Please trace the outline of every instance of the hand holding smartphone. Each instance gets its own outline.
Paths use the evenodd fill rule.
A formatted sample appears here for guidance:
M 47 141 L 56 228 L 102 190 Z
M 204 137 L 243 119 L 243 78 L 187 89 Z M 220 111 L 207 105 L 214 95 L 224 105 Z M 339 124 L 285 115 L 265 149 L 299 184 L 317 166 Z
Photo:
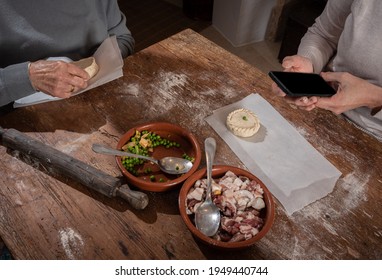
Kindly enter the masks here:
M 295 97 L 310 96 L 329 97 L 335 94 L 336 92 L 320 75 L 313 73 L 290 72 L 274 71 L 270 71 L 269 75 L 272 79 L 288 96 Z

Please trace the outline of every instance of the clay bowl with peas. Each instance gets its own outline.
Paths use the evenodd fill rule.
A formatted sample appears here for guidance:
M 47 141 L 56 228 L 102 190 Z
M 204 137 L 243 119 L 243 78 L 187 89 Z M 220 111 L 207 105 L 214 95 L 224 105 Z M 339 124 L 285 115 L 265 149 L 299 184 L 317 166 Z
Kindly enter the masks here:
M 143 190 L 155 192 L 164 192 L 178 187 L 199 168 L 201 160 L 201 148 L 195 136 L 187 130 L 175 124 L 163 122 L 155 122 L 141 125 L 132 128 L 125 133 L 120 139 L 117 145 L 117 149 L 158 159 L 170 156 L 184 158 L 192 161 L 193 165 L 190 171 L 184 174 L 174 175 L 165 173 L 161 171 L 158 165 L 149 161 L 130 157 L 124 157 L 116 156 L 116 162 L 122 173 L 130 184 Z

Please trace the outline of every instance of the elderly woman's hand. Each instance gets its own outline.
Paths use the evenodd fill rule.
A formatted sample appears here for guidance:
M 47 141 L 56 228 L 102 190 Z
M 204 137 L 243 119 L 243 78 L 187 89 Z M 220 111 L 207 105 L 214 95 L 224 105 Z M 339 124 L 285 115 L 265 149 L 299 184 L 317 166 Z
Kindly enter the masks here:
M 29 76 L 32 86 L 37 90 L 59 98 L 68 98 L 74 93 L 79 91 L 87 87 L 87 83 L 89 76 L 86 71 L 72 64 L 62 61 L 54 61 L 40 60 L 30 64 L 29 69 Z

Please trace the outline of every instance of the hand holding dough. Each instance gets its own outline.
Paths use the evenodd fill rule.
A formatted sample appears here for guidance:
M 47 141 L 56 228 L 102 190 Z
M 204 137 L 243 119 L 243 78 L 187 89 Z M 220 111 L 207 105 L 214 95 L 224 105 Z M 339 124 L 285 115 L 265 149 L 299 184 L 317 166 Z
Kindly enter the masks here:
M 59 60 L 40 60 L 29 63 L 28 70 L 29 78 L 32 86 L 36 91 L 40 91 L 55 97 L 63 98 L 67 98 L 76 92 L 87 87 L 87 80 L 89 79 L 89 75 L 82 69 L 69 63 Z

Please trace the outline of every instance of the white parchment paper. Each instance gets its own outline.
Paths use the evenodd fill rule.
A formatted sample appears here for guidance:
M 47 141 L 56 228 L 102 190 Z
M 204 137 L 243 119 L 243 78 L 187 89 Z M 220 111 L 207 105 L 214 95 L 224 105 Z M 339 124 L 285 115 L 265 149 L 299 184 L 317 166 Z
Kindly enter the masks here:
M 223 139 L 251 172 L 263 182 L 284 207 L 289 216 L 311 203 L 325 196 L 331 192 L 342 173 L 320 154 L 310 143 L 306 141 L 292 125 L 285 119 L 264 99 L 258 94 L 251 94 L 240 101 L 214 111 L 206 120 L 209 124 Z M 248 138 L 243 138 L 236 136 L 229 131 L 225 124 L 228 113 L 241 108 L 245 108 L 252 111 L 259 117 L 261 124 L 259 131 L 253 136 Z
M 99 47 L 93 56 L 95 59 L 99 67 L 99 71 L 93 78 L 89 80 L 87 88 L 73 95 L 79 94 L 106 83 L 118 78 L 123 75 L 122 67 L 123 69 L 123 61 L 118 45 L 115 35 L 106 39 Z M 42 92 L 37 92 L 35 93 L 20 99 L 14 102 L 14 107 L 21 107 L 50 101 L 61 100 L 61 98 L 51 96 Z M 71 61 L 68 57 L 52 57 L 47 60 L 62 60 L 67 62 Z

